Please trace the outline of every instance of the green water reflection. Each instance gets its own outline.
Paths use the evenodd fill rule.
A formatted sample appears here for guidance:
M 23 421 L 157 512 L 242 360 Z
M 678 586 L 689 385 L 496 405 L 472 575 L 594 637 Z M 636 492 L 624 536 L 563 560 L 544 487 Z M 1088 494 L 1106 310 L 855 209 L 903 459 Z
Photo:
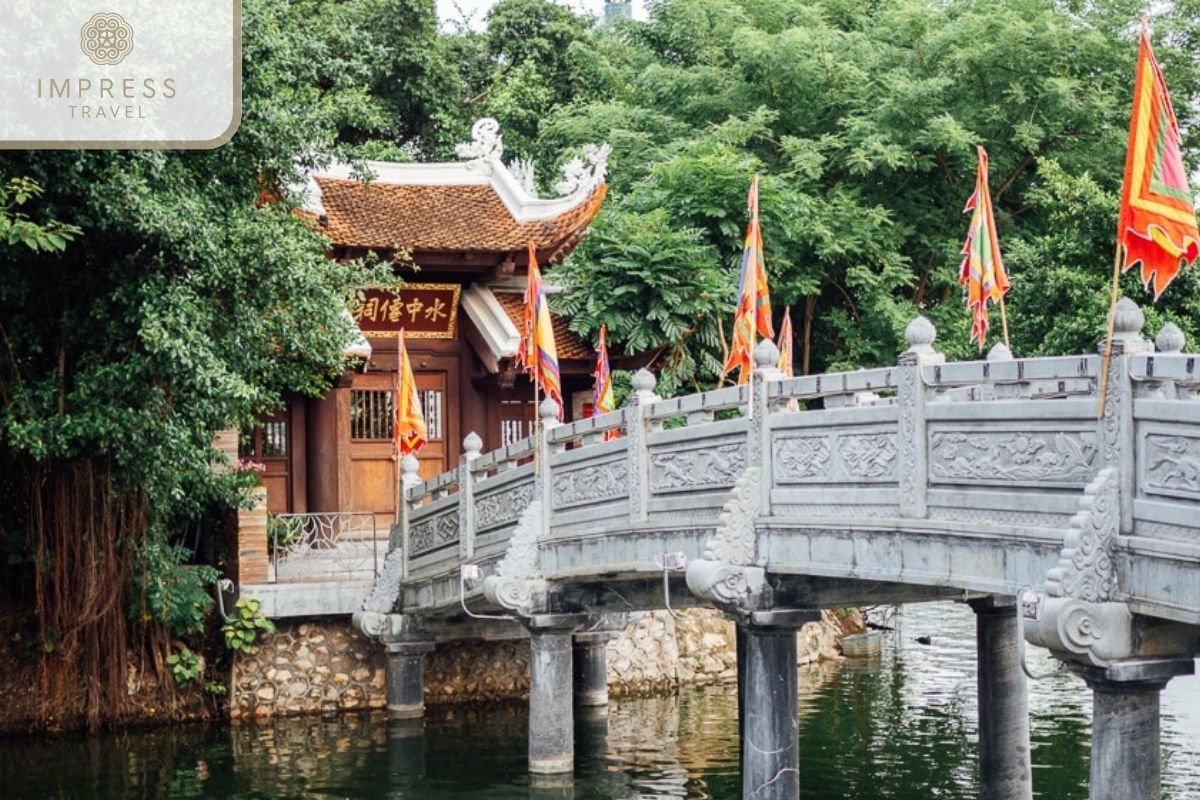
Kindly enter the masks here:
M 573 781 L 532 784 L 525 772 L 525 710 L 521 704 L 455 710 L 434 709 L 424 722 L 400 724 L 365 715 L 285 720 L 262 726 L 190 726 L 111 737 L 0 740 L 0 798 L 425 798 L 738 798 L 736 693 L 728 686 L 669 695 L 613 701 L 606 714 L 581 714 L 576 722 L 577 764 Z M 976 798 L 975 763 L 976 711 L 972 615 L 960 606 L 940 605 L 906 609 L 882 659 L 870 665 L 843 664 L 802 669 L 801 713 L 802 795 L 806 800 L 911 800 Z M 1030 698 L 1036 793 L 1045 800 L 1085 800 L 1087 793 L 1089 698 L 1078 679 L 1060 675 L 1032 686 Z M 1200 690 L 1194 677 L 1173 682 L 1164 701 L 1165 797 L 1177 800 L 1200 797 Z M 928 647 L 914 643 L 920 633 L 934 636 Z M 1052 667 L 1045 656 L 1034 654 L 1039 670 Z

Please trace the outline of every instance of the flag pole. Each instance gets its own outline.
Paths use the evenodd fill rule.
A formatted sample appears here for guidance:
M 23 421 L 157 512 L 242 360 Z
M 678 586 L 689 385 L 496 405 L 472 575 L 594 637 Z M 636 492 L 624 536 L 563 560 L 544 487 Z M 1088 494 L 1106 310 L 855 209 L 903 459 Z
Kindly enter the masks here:
M 1121 255 L 1121 248 L 1118 234 L 1118 242 L 1114 252 L 1113 275 L 1105 345 L 1101 368 L 1100 384 L 1098 388 L 1099 399 L 1098 401 L 1097 418 L 1102 419 L 1105 413 L 1107 396 L 1108 378 L 1111 366 L 1113 341 L 1115 328 L 1115 309 L 1119 296 L 1119 286 Z
M 541 438 L 540 413 L 540 360 L 539 343 L 536 336 L 532 336 L 532 346 L 533 368 L 532 376 L 533 380 L 534 401 L 534 475 L 536 480 L 540 473 Z M 538 320 L 538 310 L 535 305 L 533 322 L 534 330 L 537 330 Z M 537 298 L 531 298 L 533 302 L 537 303 Z
M 999 302 L 1002 325 L 1002 330 L 1005 347 L 1011 350 L 1005 304 L 1004 296 L 1002 293 Z
M 746 265 L 745 283 L 754 288 L 749 293 L 750 301 L 749 377 L 748 382 L 748 408 L 747 419 L 753 419 L 754 405 L 754 376 L 755 362 L 754 353 L 756 345 L 758 321 L 758 260 Z M 758 219 L 757 174 L 752 183 L 754 195 L 754 205 L 752 209 L 751 225 L 755 228 L 753 241 L 751 245 L 758 259 L 763 259 L 761 236 Z M 739 297 L 739 307 L 743 298 Z
M 540 416 L 539 382 L 538 377 L 540 373 L 540 366 L 535 363 L 533 378 L 534 402 L 534 472 L 535 479 L 540 473 L 540 439 L 541 435 Z
M 393 434 L 393 453 L 395 480 L 395 490 L 396 500 L 394 508 L 394 524 L 399 522 L 404 498 L 403 493 L 402 470 L 399 441 L 397 426 L 401 399 L 400 394 L 403 364 L 401 362 L 403 339 L 403 328 L 397 332 L 397 362 L 394 397 L 393 401 L 394 405 L 392 416 Z
M 748 389 L 748 408 L 747 419 L 753 419 L 754 405 L 753 393 L 754 385 L 754 370 L 755 366 L 754 351 L 756 343 L 757 323 L 757 307 L 755 304 L 752 308 L 754 314 L 750 337 L 750 353 Z
M 722 350 L 722 373 L 716 388 L 719 389 L 723 388 L 728 373 L 723 365 L 728 364 L 730 350 L 727 344 L 723 327 L 720 315 L 718 313 L 717 318 L 718 333 L 720 337 Z

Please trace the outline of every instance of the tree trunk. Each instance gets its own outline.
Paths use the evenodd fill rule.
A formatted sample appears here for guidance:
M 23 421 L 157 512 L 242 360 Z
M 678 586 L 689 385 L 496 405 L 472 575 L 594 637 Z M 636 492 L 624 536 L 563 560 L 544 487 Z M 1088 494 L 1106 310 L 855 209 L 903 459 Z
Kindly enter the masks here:
M 811 345 L 813 316 L 819 295 L 805 295 L 804 306 L 804 321 L 801 375 L 809 375 L 810 367 Z

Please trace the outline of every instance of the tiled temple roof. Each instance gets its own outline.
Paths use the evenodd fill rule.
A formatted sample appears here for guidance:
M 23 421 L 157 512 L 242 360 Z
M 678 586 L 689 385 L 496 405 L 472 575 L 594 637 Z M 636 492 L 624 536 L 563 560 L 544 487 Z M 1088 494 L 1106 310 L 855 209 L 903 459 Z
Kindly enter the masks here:
M 313 177 L 320 193 L 322 231 L 338 246 L 378 249 L 407 249 L 411 251 L 521 252 L 532 242 L 539 252 L 558 257 L 574 246 L 598 211 L 606 191 L 602 183 L 576 203 L 544 219 L 518 220 L 491 184 L 458 184 L 396 183 L 380 179 L 370 182 L 318 175 Z

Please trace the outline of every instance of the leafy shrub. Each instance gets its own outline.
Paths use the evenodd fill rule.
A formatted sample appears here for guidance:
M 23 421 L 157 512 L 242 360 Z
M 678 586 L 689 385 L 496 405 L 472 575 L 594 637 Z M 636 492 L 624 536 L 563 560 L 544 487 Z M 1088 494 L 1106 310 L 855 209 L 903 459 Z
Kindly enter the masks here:
M 199 679 L 203 671 L 203 663 L 201 657 L 186 647 L 182 647 L 179 651 L 168 656 L 166 662 L 170 669 L 177 687 L 182 688 L 188 684 Z
M 285 551 L 301 539 L 305 532 L 303 519 L 296 517 L 288 517 L 284 518 L 269 516 L 267 525 L 268 543 L 271 552 Z
M 166 624 L 175 636 L 182 637 L 203 632 L 205 619 L 215 602 L 208 589 L 219 577 L 219 571 L 209 565 L 189 565 L 184 563 L 191 554 L 186 548 L 150 541 L 139 551 L 140 569 L 133 571 L 137 601 L 131 615 L 143 622 L 157 621 Z
M 235 604 L 233 616 L 225 622 L 222 628 L 226 646 L 235 652 L 248 653 L 255 642 L 260 632 L 270 634 L 275 632 L 275 625 L 261 614 L 261 602 L 252 598 L 240 598 Z

